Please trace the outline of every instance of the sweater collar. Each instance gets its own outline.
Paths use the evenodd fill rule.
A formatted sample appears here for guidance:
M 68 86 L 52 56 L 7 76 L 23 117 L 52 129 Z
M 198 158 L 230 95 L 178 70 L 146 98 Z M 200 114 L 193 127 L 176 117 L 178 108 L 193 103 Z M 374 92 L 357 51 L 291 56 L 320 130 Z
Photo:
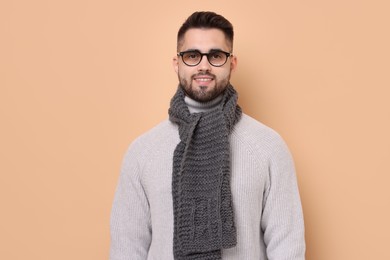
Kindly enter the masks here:
M 184 100 L 191 114 L 194 113 L 206 112 L 210 111 L 218 106 L 222 100 L 223 96 L 224 95 L 219 95 L 219 96 L 212 100 L 207 102 L 199 102 L 194 100 L 187 96 L 185 96 Z

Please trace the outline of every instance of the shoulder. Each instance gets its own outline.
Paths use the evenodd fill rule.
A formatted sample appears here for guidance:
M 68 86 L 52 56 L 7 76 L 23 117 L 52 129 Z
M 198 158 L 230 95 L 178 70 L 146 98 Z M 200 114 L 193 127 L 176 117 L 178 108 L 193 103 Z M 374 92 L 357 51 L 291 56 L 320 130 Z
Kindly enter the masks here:
M 157 141 L 161 141 L 161 139 L 168 138 L 172 136 L 173 135 L 177 134 L 177 125 L 174 124 L 167 119 L 166 119 L 144 133 L 138 137 L 133 141 L 133 144 L 140 144 L 144 145 L 150 143 L 154 143 Z
M 166 119 L 146 132 L 136 138 L 129 146 L 125 157 L 134 156 L 140 158 L 147 157 L 155 151 L 159 149 L 159 147 L 166 147 L 173 144 L 177 144 L 179 141 L 179 137 L 177 127 L 178 126 L 174 124 L 167 119 Z
M 232 134 L 232 138 L 233 138 L 247 149 L 255 153 L 261 152 L 270 156 L 276 152 L 284 151 L 288 150 L 288 149 L 282 137 L 275 130 L 253 118 L 248 115 L 243 113 L 241 118 L 233 130 Z

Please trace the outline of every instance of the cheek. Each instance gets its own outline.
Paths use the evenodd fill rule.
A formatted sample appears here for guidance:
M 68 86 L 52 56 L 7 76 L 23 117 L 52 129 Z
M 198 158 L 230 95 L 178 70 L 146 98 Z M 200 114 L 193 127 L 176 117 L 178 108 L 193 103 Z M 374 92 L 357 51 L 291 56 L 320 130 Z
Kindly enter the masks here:
M 179 65 L 178 70 L 178 75 L 183 78 L 189 78 L 194 74 L 191 68 L 185 67 L 180 67 Z
M 217 79 L 224 79 L 228 77 L 229 77 L 230 73 L 230 69 L 226 69 L 228 70 L 223 70 L 217 73 L 216 74 Z

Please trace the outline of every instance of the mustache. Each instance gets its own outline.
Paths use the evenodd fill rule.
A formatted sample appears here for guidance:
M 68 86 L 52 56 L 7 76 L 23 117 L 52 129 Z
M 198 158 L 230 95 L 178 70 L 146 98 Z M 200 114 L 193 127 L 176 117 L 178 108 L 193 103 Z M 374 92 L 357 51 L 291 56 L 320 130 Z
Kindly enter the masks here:
M 215 78 L 217 77 L 215 75 L 208 72 L 202 72 L 200 73 L 199 73 L 192 75 L 192 79 L 199 76 L 207 76 Z

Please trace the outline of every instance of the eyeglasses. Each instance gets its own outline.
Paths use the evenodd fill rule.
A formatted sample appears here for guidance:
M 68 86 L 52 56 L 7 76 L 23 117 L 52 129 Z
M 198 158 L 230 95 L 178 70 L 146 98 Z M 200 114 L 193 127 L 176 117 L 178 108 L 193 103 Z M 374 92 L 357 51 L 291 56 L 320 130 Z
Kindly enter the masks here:
M 188 50 L 190 51 L 185 51 L 177 53 L 177 55 L 182 57 L 183 62 L 188 66 L 195 66 L 199 64 L 204 56 L 206 56 L 208 60 L 208 61 L 212 66 L 219 67 L 223 66 L 227 61 L 228 57 L 232 56 L 234 54 L 219 50 L 213 50 L 208 53 L 201 53 L 200 51 L 196 50 Z

